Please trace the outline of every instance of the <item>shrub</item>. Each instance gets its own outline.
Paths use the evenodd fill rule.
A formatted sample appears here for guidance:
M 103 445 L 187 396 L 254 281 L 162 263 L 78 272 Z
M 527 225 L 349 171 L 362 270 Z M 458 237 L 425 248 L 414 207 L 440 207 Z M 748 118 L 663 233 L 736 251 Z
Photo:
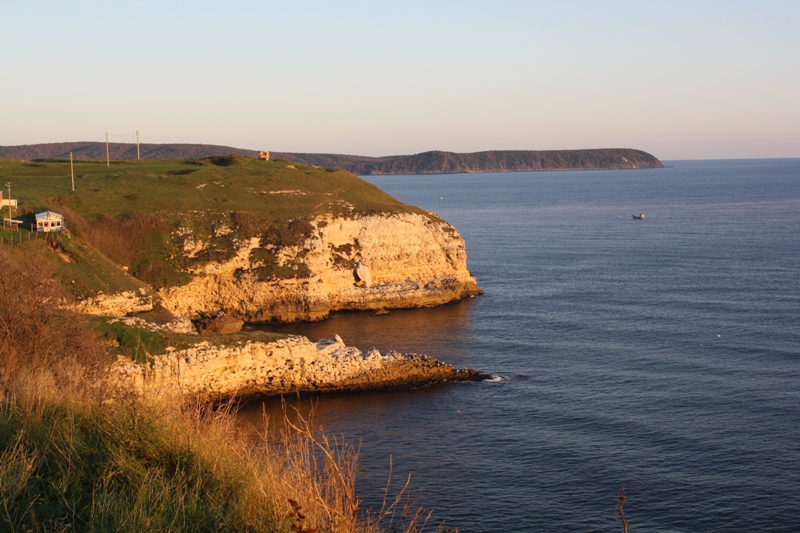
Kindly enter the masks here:
M 229 156 L 222 156 L 212 157 L 208 160 L 214 165 L 223 167 L 232 165 L 236 163 L 235 155 L 231 155 Z
M 238 235 L 244 238 L 250 238 L 259 235 L 267 230 L 271 224 L 253 213 L 246 211 L 236 211 L 231 214 L 232 222 L 236 225 Z
M 130 266 L 145 252 L 144 247 L 145 242 L 154 237 L 167 232 L 167 226 L 164 221 L 153 215 L 145 213 L 131 213 L 119 220 L 107 215 L 102 216 L 95 222 L 89 223 L 80 216 L 66 206 L 60 206 L 59 209 L 67 219 L 67 227 L 74 231 L 76 235 L 91 245 L 111 260 L 121 265 Z
M 266 246 L 270 245 L 277 246 L 298 246 L 312 235 L 314 227 L 310 222 L 302 218 L 298 218 L 279 225 L 278 224 L 270 226 L 267 231 L 263 234 L 260 242 L 262 246 Z
M 50 273 L 40 265 L 23 256 L 13 256 L 4 248 L 0 248 L 0 385 L 4 387 L 15 380 L 20 373 L 34 373 L 44 370 L 59 375 L 74 362 L 80 362 L 86 371 L 97 372 L 106 361 L 97 335 L 92 332 L 88 318 L 60 308 L 70 299 Z

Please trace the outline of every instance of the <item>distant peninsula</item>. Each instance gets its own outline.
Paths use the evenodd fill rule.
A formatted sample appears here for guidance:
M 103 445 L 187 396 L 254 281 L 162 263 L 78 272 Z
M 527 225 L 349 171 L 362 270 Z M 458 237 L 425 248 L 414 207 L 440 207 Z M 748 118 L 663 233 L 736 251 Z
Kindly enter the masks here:
M 357 175 L 418 174 L 432 174 L 527 171 L 662 168 L 663 164 L 655 157 L 643 151 L 632 149 L 585 149 L 587 150 L 517 151 L 489 151 L 470 153 L 461 153 L 433 151 L 412 155 L 373 157 L 327 154 L 275 153 L 273 157 L 279 157 L 309 165 L 341 168 Z
M 562 170 L 584 170 L 662 168 L 663 164 L 654 156 L 641 150 L 622 148 L 534 151 L 530 150 L 500 150 L 466 153 L 431 151 L 418 154 L 375 157 L 351 155 L 271 152 L 272 159 L 285 159 L 302 164 L 330 168 L 340 168 L 357 175 L 418 174 Z M 75 160 L 101 160 L 106 158 L 106 144 L 101 142 L 66 142 L 15 146 L 0 146 L 0 158 L 24 160 L 68 158 L 71 151 Z M 154 160 L 195 159 L 223 155 L 258 157 L 258 151 L 218 145 L 194 144 L 141 144 L 139 150 L 141 159 Z M 137 146 L 131 143 L 111 143 L 109 147 L 110 157 L 115 160 L 130 160 L 137 158 Z

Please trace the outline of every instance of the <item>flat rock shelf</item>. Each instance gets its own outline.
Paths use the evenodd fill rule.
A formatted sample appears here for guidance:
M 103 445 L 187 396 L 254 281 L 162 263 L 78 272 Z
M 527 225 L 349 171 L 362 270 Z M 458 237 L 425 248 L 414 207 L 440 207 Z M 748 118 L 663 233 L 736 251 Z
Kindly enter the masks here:
M 473 369 L 458 369 L 424 355 L 390 352 L 383 354 L 377 350 L 362 352 L 354 347 L 348 347 L 338 336 L 313 342 L 302 336 L 293 336 L 270 343 L 248 342 L 233 346 L 215 346 L 208 342 L 200 342 L 189 348 L 167 350 L 167 354 L 155 357 L 150 364 L 140 364 L 121 358 L 112 366 L 112 381 L 123 389 L 139 394 L 148 392 L 162 395 L 222 401 L 229 399 L 248 399 L 296 393 L 342 392 L 412 388 L 447 381 L 479 381 L 489 377 Z

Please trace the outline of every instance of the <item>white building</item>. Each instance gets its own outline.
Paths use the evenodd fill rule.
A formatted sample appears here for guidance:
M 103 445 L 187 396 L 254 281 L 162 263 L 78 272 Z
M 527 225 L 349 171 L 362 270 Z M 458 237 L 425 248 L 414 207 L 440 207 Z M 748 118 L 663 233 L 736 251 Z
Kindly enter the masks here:
M 61 232 L 64 226 L 64 219 L 63 215 L 50 211 L 46 211 L 35 215 L 36 223 L 36 228 L 38 232 Z

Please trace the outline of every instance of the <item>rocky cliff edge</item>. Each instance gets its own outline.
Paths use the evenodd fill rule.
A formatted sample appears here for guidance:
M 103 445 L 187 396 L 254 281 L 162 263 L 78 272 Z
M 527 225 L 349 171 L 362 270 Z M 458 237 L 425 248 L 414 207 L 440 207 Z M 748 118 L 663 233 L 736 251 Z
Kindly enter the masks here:
M 239 317 L 247 322 L 285 322 L 322 320 L 335 310 L 372 310 L 440 305 L 480 293 L 475 279 L 467 269 L 465 242 L 453 227 L 433 214 L 395 213 L 353 217 L 321 217 L 312 222 L 313 232 L 299 245 L 266 250 L 280 267 L 290 266 L 302 273 L 292 278 L 263 280 L 259 273 L 259 240 L 255 238 L 239 241 L 236 256 L 224 262 L 212 262 L 193 269 L 193 280 L 187 285 L 160 290 L 161 303 L 174 314 L 191 317 L 222 312 Z M 205 243 L 187 240 L 184 247 L 187 254 L 197 254 Z

